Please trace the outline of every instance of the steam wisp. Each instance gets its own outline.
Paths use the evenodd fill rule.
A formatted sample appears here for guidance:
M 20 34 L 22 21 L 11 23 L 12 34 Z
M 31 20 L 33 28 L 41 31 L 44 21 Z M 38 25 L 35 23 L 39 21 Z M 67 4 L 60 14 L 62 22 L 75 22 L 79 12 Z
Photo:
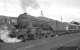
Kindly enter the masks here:
M 35 9 L 40 7 L 37 1 L 38 0 L 20 0 L 21 2 L 21 6 L 23 11 L 26 12 L 26 9 L 29 7 L 31 7 Z

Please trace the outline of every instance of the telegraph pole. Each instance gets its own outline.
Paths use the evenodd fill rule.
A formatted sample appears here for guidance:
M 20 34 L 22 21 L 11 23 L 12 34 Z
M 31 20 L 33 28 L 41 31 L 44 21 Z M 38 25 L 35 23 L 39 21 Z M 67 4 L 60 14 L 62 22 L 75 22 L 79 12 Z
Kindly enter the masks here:
M 61 22 L 63 22 L 63 19 L 61 15 Z
M 43 18 L 44 14 L 43 16 L 43 11 L 41 9 L 41 15 Z

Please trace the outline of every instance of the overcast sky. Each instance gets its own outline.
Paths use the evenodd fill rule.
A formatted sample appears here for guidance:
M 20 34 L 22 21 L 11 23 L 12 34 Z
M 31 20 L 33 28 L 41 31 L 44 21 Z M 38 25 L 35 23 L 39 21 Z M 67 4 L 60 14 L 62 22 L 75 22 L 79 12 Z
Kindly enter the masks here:
M 47 17 L 58 20 L 61 20 L 61 15 L 63 19 L 63 21 L 67 21 L 68 22 L 72 20 L 74 20 L 80 18 L 80 0 L 37 0 L 37 1 L 40 6 L 38 9 L 34 9 L 29 6 L 28 5 L 27 12 L 31 15 L 36 16 L 40 16 L 40 11 L 42 8 L 44 16 Z M 0 0 L 0 15 L 4 15 L 17 17 L 19 14 L 23 13 L 23 11 L 21 7 L 21 3 L 20 0 Z

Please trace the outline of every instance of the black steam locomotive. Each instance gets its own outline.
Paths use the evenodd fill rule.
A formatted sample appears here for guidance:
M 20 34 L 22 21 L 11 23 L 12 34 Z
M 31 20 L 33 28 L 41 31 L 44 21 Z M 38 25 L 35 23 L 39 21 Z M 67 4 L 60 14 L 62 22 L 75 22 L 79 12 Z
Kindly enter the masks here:
M 75 33 L 79 32 L 80 26 L 78 25 L 74 25 L 70 24 L 66 26 L 62 23 L 54 20 L 42 17 L 42 18 L 31 16 L 26 13 L 22 14 L 17 18 L 17 24 L 13 23 L 11 24 L 13 25 L 15 29 L 13 29 L 12 34 L 11 32 L 10 37 L 17 37 L 18 39 L 22 39 L 24 41 L 29 40 L 33 40 L 46 38 L 53 37 L 57 35 L 59 36 L 62 35 Z M 16 31 L 17 30 L 19 31 Z
M 18 18 L 16 18 L 9 20 L 8 26 L 11 28 L 11 34 L 9 36 L 12 38 L 17 37 L 17 38 L 22 40 L 22 42 L 24 42 L 28 40 L 34 40 L 46 38 L 52 37 L 59 36 L 67 34 L 71 34 L 74 33 L 79 32 L 79 30 L 80 26 L 78 25 L 70 25 L 64 26 L 66 25 L 58 21 L 51 19 L 50 19 L 43 17 L 37 17 L 31 16 L 26 13 L 23 13 L 25 14 L 21 14 Z

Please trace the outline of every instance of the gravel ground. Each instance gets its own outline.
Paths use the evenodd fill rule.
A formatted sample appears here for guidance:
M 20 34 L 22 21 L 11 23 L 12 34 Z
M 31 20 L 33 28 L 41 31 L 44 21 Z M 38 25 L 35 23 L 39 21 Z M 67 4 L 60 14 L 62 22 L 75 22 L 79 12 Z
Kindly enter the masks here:
M 28 41 L 24 43 L 20 43 L 12 44 L 0 44 L 0 50 L 50 50 L 50 48 L 53 48 L 61 46 L 79 46 L 80 42 L 80 33 L 75 33 L 77 34 L 72 34 L 60 36 L 58 37 L 59 36 L 56 37 L 45 39 L 40 40 Z

